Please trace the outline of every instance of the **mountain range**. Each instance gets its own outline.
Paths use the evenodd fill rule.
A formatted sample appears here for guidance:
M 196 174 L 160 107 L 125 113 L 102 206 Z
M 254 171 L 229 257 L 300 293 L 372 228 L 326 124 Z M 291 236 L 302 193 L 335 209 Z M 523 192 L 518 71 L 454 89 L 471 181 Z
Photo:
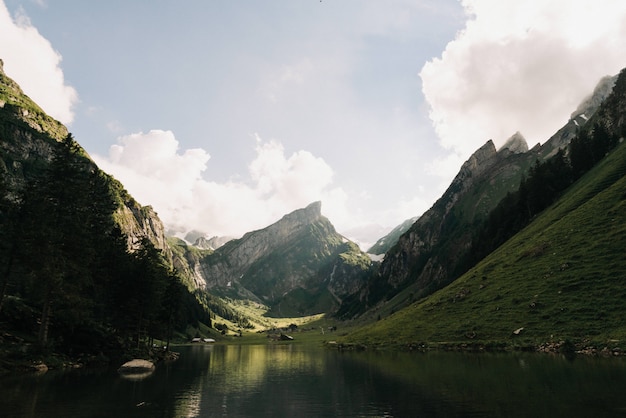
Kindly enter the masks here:
M 246 299 L 269 306 L 271 315 L 284 316 L 301 316 L 324 312 L 334 312 L 345 297 L 357 291 L 362 285 L 372 266 L 370 258 L 354 243 L 337 233 L 328 219 L 321 215 L 321 202 L 314 202 L 305 208 L 294 211 L 268 227 L 247 233 L 242 238 L 231 240 L 190 265 L 190 269 L 197 273 L 198 281 L 204 289 L 214 295 L 238 299 Z
M 587 313 L 597 319 L 612 318 L 611 330 L 623 306 L 608 296 L 622 295 L 622 280 L 610 281 L 594 277 L 594 268 L 606 275 L 623 275 L 623 261 L 602 257 L 604 268 L 584 256 L 585 240 L 598 231 L 591 253 L 615 254 L 622 248 L 624 152 L 623 139 L 626 135 L 626 74 L 604 78 L 558 132 L 542 144 L 530 147 L 518 131 L 498 149 L 490 139 L 470 156 L 442 196 L 422 215 L 403 222 L 368 250 L 372 257 L 338 232 L 322 214 L 320 201 L 286 215 L 272 224 L 233 240 L 189 235 L 187 241 L 168 236 L 154 209 L 137 203 L 118 181 L 100 170 L 63 125 L 48 116 L 3 72 L 0 61 L 0 223 L 2 227 L 0 254 L 4 266 L 0 297 L 0 316 L 26 334 L 48 332 L 46 322 L 70 351 L 81 338 L 119 338 L 127 343 L 170 333 L 175 321 L 179 329 L 211 323 L 211 319 L 233 317 L 240 326 L 248 321 L 233 301 L 252 302 L 265 308 L 267 317 L 290 317 L 324 313 L 365 327 L 353 334 L 352 339 L 379 343 L 387 329 L 393 329 L 401 341 L 444 339 L 452 341 L 508 340 L 512 329 L 542 329 L 531 337 L 546 340 L 546 329 L 537 325 L 536 312 L 545 322 L 560 319 L 568 324 L 557 327 L 562 336 L 615 335 L 605 328 L 595 332 Z M 575 301 L 586 298 L 601 305 L 600 295 L 610 299 L 612 312 Z M 541 285 L 550 282 L 550 292 L 571 296 L 566 307 Z M 555 310 L 573 306 L 576 313 L 563 317 Z M 471 312 L 479 312 L 482 317 L 470 322 Z M 588 327 L 575 334 L 576 323 Z M 485 318 L 494 318 L 494 325 L 485 325 Z M 167 313 L 152 306 L 169 306 Z M 589 283 L 597 283 L 603 290 L 599 292 Z M 530 311 L 519 311 L 528 304 Z
M 565 150 L 577 133 L 596 112 L 611 92 L 617 77 L 606 77 L 601 80 L 592 94 L 582 103 L 563 127 L 542 145 L 538 144 L 529 149 L 524 137 L 517 131 L 498 151 L 490 139 L 467 159 L 448 188 L 432 207 L 407 228 L 407 221 L 388 236 L 378 242 L 386 245 L 385 257 L 380 267 L 363 288 L 342 306 L 339 314 L 345 319 L 357 316 L 382 304 L 398 309 L 407 303 L 426 296 L 452 282 L 471 266 L 466 263 L 469 258 L 476 229 L 483 223 L 504 197 L 518 189 L 523 178 L 527 176 L 533 165 L 551 158 L 560 150 Z M 409 300 L 388 302 L 396 295 L 406 289 L 410 295 Z M 405 232 L 395 238 L 405 228 Z

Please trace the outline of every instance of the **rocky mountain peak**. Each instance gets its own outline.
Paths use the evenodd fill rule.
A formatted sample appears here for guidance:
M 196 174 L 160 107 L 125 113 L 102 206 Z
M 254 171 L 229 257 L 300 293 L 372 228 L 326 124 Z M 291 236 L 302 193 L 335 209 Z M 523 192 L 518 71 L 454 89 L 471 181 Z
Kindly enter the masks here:
M 459 172 L 453 181 L 451 185 L 458 185 L 464 183 L 467 178 L 477 176 L 490 167 L 497 156 L 496 148 L 492 140 L 489 140 L 482 146 L 472 154 L 468 160 L 464 162 Z
M 202 235 L 196 239 L 193 244 L 194 246 L 199 248 L 204 249 L 214 250 L 220 247 L 229 241 L 233 239 L 232 237 L 222 237 L 214 236 L 208 239 Z
M 321 201 L 317 201 L 310 204 L 306 207 L 301 209 L 296 210 L 284 216 L 280 221 L 288 221 L 300 223 L 305 224 L 311 223 L 321 218 Z
M 487 162 L 492 159 L 496 156 L 496 149 L 494 144 L 492 140 L 489 140 L 482 146 L 472 154 L 468 160 L 463 164 L 462 169 L 465 167 L 473 171 L 482 166 Z
M 591 94 L 583 100 L 575 111 L 571 114 L 570 119 L 574 120 L 579 117 L 587 119 L 593 114 L 612 91 L 618 76 L 606 76 L 601 79 L 596 86 Z
M 314 202 L 306 207 L 292 212 L 284 216 L 280 220 L 265 228 L 247 233 L 241 238 L 230 241 L 215 251 L 221 257 L 219 262 L 205 267 L 205 276 L 210 278 L 207 282 L 207 286 L 224 286 L 228 283 L 236 280 L 247 271 L 250 266 L 274 250 L 276 246 L 293 239 L 301 232 L 306 230 L 308 226 L 318 223 L 328 224 L 330 229 L 334 230 L 331 224 L 321 214 L 321 202 Z M 228 260 L 224 264 L 222 260 Z
M 314 202 L 304 208 L 293 211 L 268 227 L 246 233 L 243 237 L 230 241 L 199 260 L 193 268 L 204 278 L 205 289 L 216 295 L 254 300 L 272 307 L 278 315 L 283 315 L 295 308 L 299 314 L 320 312 L 338 304 L 342 298 L 358 289 L 362 285 L 363 273 L 372 266 L 369 258 L 359 250 L 357 245 L 348 241 L 336 231 L 330 221 L 321 214 L 321 202 Z
M 517 131 L 508 139 L 498 152 L 501 152 L 506 149 L 513 153 L 524 153 L 528 151 L 528 145 L 526 140 L 521 133 Z

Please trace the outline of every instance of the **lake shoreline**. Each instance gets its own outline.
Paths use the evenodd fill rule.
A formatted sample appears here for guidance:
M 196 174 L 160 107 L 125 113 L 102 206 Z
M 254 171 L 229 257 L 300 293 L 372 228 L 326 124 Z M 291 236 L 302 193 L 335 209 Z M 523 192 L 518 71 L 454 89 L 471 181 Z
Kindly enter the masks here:
M 204 345 L 316 345 L 325 349 L 345 351 L 434 352 L 494 353 L 517 352 L 571 356 L 612 357 L 620 357 L 626 354 L 620 347 L 585 343 L 573 343 L 568 340 L 555 342 L 534 343 L 529 341 L 523 342 L 498 341 L 446 342 L 393 342 L 379 343 L 351 341 L 345 338 L 346 334 L 337 335 L 338 339 L 328 340 L 333 335 L 307 332 L 296 332 L 292 340 L 275 340 L 256 334 L 247 334 L 225 338 L 210 343 L 183 341 L 172 343 L 170 348 Z M 90 368 L 106 367 L 120 365 L 132 358 L 145 358 L 158 364 L 170 360 L 167 354 L 176 352 L 159 349 L 134 350 L 123 353 L 111 353 L 107 356 L 103 354 L 70 356 L 62 353 L 52 352 L 48 353 L 36 352 L 37 348 L 29 343 L 19 347 L 15 345 L 3 348 L 0 360 L 0 376 L 12 373 L 44 373 L 48 370 Z
M 491 353 L 520 352 L 542 354 L 557 354 L 567 356 L 616 357 L 620 357 L 626 354 L 620 347 L 611 348 L 607 345 L 601 348 L 592 345 L 582 344 L 575 344 L 569 341 L 539 343 L 515 344 L 508 342 L 474 342 L 470 343 L 464 342 L 421 342 L 399 343 L 373 343 L 330 341 L 324 343 L 325 347 L 341 351 L 392 351 L 415 352 L 444 352 Z

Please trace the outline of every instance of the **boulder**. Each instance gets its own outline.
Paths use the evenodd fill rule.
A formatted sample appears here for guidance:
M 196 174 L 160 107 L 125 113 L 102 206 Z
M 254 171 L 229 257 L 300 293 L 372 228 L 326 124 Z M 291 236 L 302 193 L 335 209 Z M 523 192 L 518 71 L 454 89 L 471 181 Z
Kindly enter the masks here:
M 130 374 L 150 372 L 154 370 L 155 366 L 152 362 L 148 360 L 138 359 L 134 359 L 127 362 L 122 365 L 118 370 L 119 373 L 126 374 Z

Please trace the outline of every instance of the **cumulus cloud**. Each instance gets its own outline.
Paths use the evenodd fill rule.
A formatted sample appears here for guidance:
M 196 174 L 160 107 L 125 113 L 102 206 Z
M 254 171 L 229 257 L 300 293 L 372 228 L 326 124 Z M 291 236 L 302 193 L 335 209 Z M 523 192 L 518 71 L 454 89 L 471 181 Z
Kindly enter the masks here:
M 286 159 L 283 146 L 274 140 L 264 143 L 257 135 L 257 157 L 249 166 L 251 178 L 255 184 L 257 192 L 265 196 L 272 196 L 285 204 L 302 202 L 315 199 L 324 188 L 332 182 L 333 172 L 323 159 L 314 156 L 308 151 L 298 151 Z
M 465 158 L 489 139 L 500 145 L 517 130 L 521 131 L 530 144 L 545 141 L 566 122 L 570 114 L 593 89 L 602 76 L 617 74 L 626 64 L 626 2 L 611 0 L 599 0 L 595 2 L 574 2 L 562 0 L 532 0 L 521 2 L 503 2 L 499 0 L 461 0 L 469 19 L 466 26 L 447 46 L 441 56 L 426 63 L 420 73 L 423 84 L 423 93 L 430 106 L 430 116 L 443 146 Z
M 66 85 L 63 73 L 60 67 L 61 56 L 30 22 L 27 16 L 19 12 L 14 19 L 10 14 L 4 3 L 0 1 L 0 57 L 4 62 L 4 69 L 8 76 L 14 79 L 31 98 L 47 113 L 61 122 L 67 124 L 71 123 L 74 117 L 74 113 L 72 109 L 78 98 L 77 92 L 73 87 Z
M 272 140 L 266 142 L 256 135 L 256 156 L 248 167 L 248 175 L 237 180 L 218 182 L 204 179 L 202 175 L 206 168 L 210 157 L 206 151 L 198 149 L 179 150 L 179 142 L 171 131 L 153 130 L 147 133 L 137 133 L 118 138 L 117 144 L 110 147 L 108 157 L 94 156 L 95 160 L 101 168 L 115 176 L 140 203 L 152 205 L 168 228 L 182 236 L 185 232 L 193 230 L 202 231 L 209 235 L 220 235 L 239 236 L 246 232 L 264 227 L 276 221 L 285 214 L 319 200 L 323 200 L 323 212 L 341 220 L 350 216 L 345 208 L 346 194 L 339 188 L 332 188 L 333 170 L 324 160 L 306 151 L 299 151 L 287 156 L 282 145 L 278 141 Z

